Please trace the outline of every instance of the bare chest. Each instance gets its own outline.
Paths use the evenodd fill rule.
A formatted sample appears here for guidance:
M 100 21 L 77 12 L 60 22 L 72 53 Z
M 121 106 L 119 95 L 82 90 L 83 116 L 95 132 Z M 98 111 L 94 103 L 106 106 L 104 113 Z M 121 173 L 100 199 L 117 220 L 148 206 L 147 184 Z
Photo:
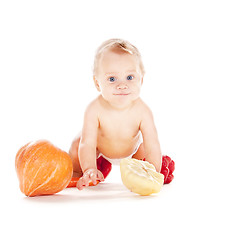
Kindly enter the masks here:
M 120 141 L 123 140 L 129 140 L 133 138 L 138 134 L 140 121 L 139 120 L 135 115 L 130 113 L 125 113 L 127 114 L 108 114 L 100 119 L 100 123 L 98 132 L 99 132 L 100 137 L 102 137 L 108 140 Z

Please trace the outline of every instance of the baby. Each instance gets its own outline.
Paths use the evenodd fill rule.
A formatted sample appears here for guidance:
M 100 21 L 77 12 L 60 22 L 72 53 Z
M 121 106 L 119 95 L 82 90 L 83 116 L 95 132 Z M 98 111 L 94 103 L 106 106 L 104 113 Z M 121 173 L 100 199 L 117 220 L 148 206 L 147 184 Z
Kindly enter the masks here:
M 106 41 L 99 47 L 95 56 L 93 77 L 95 85 L 100 94 L 97 98 L 90 103 L 85 112 L 83 128 L 81 134 L 72 143 L 69 153 L 73 162 L 74 177 L 80 177 L 76 187 L 80 190 L 88 186 L 90 181 L 95 185 L 97 181 L 104 181 L 103 173 L 97 169 L 97 163 L 96 159 L 101 156 L 113 164 L 118 164 L 122 158 L 129 158 L 144 159 L 155 166 L 156 171 L 160 172 L 162 161 L 161 151 L 152 113 L 148 106 L 144 103 L 140 97 L 140 91 L 143 83 L 144 69 L 140 54 L 137 48 L 127 41 L 120 39 L 111 39 Z

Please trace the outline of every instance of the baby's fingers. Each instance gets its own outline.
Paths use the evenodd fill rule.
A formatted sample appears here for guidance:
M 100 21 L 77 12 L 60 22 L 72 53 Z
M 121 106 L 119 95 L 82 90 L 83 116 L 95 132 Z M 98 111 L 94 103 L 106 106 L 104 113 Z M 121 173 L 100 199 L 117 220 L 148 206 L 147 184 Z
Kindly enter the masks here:
M 97 180 L 102 181 L 104 181 L 104 177 L 101 171 L 97 171 Z
M 82 180 L 83 186 L 88 187 L 89 185 L 90 179 L 90 175 L 88 174 L 84 174 L 84 177 L 83 175 Z
M 76 187 L 80 190 L 84 189 L 83 188 L 83 178 L 81 177 L 78 181 Z
M 95 173 L 93 172 L 90 173 L 90 178 L 93 184 L 96 185 L 97 183 L 97 177 Z
M 88 186 L 89 184 L 89 177 L 90 176 L 86 175 L 82 177 L 81 177 L 78 182 L 77 184 L 77 188 L 80 190 L 84 189 L 83 188 Z

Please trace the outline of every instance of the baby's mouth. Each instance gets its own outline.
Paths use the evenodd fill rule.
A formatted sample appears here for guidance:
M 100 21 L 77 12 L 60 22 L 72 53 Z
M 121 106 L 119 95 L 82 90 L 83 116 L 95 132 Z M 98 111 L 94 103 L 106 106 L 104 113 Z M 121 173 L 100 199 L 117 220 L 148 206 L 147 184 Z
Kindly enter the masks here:
M 131 93 L 115 93 L 112 95 L 119 96 L 126 96 L 130 94 Z

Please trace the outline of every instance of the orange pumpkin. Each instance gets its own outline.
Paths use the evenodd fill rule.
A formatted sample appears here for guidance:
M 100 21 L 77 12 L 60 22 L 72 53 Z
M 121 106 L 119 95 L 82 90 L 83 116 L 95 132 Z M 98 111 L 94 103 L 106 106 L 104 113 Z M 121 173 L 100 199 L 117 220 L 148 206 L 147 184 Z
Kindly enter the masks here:
M 17 153 L 15 161 L 15 165 L 17 174 L 19 181 L 20 190 L 27 196 L 47 195 L 56 193 L 66 188 L 70 181 L 73 173 L 73 169 L 72 162 L 70 157 L 67 153 L 56 147 L 49 142 L 45 140 L 42 140 L 30 143 L 29 143 L 22 147 Z

